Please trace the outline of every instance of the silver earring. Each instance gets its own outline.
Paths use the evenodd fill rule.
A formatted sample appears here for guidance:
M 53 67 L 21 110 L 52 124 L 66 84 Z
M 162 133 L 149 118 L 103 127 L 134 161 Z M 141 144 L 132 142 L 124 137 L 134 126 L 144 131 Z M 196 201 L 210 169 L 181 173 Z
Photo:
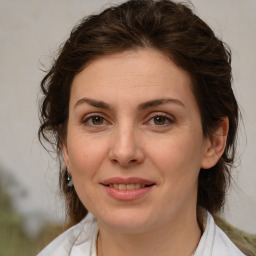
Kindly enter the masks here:
M 67 170 L 65 174 L 67 175 L 65 175 L 66 177 L 66 183 L 68 187 L 72 187 L 73 185 L 72 177 L 69 173 Z M 69 165 L 68 168 L 69 170 Z

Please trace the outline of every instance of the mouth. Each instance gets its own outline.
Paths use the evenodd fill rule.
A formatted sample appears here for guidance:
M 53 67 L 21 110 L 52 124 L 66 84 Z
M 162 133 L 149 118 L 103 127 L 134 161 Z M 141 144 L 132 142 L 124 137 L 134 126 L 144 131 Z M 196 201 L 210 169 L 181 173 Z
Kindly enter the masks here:
M 112 183 L 104 186 L 109 186 L 107 187 L 113 188 L 117 190 L 123 191 L 130 190 L 134 190 L 147 187 L 153 186 L 155 184 L 151 184 L 147 185 L 142 183 L 136 183 L 124 184 Z
M 131 190 L 135 190 L 147 187 L 150 187 L 156 184 L 151 180 L 149 180 L 137 177 L 121 178 L 123 177 L 114 177 L 112 178 L 111 178 L 104 180 L 101 184 L 107 187 L 122 191 Z
M 124 178 L 122 177 L 113 177 L 103 181 L 101 184 L 105 189 L 105 190 L 109 196 L 116 200 L 121 201 L 127 201 L 136 200 L 142 198 L 143 198 L 147 195 L 149 195 L 156 183 L 151 180 L 143 179 L 145 178 L 135 177 Z

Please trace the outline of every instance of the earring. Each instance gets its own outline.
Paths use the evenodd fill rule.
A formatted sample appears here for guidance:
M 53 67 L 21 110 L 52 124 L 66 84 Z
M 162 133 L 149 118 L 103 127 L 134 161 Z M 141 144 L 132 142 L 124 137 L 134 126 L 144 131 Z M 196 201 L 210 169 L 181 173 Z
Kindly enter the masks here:
M 68 187 L 72 187 L 73 185 L 72 177 L 67 170 L 65 174 L 66 178 L 66 183 Z M 68 168 L 69 170 L 69 165 Z

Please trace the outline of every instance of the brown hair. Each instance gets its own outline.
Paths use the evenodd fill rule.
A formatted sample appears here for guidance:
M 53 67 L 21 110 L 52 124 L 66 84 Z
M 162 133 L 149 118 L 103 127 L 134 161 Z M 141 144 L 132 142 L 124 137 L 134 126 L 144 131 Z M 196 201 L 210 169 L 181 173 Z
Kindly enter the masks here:
M 193 83 L 193 89 L 200 111 L 204 136 L 211 136 L 220 123 L 223 117 L 229 117 L 229 130 L 226 149 L 216 165 L 209 170 L 200 170 L 198 186 L 198 196 L 197 205 L 205 208 L 213 214 L 220 210 L 224 204 L 226 190 L 230 180 L 230 168 L 234 162 L 235 145 L 239 114 L 238 106 L 231 87 L 231 56 L 229 48 L 219 39 L 215 35 L 208 25 L 192 12 L 190 8 L 183 4 L 165 0 L 154 1 L 150 0 L 130 0 L 118 6 L 109 8 L 97 15 L 90 16 L 82 20 L 80 24 L 73 29 L 69 38 L 61 48 L 58 57 L 41 83 L 43 95 L 41 103 L 40 114 L 41 125 L 39 131 L 39 139 L 43 138 L 52 144 L 61 160 L 61 144 L 65 139 L 68 116 L 70 89 L 74 76 L 82 70 L 86 64 L 98 57 L 128 50 L 142 48 L 154 48 L 169 56 L 177 65 L 189 73 Z M 65 176 L 66 167 L 60 164 L 60 188 L 65 198 L 67 213 L 73 224 L 78 222 L 88 213 L 78 197 L 74 187 L 67 187 Z

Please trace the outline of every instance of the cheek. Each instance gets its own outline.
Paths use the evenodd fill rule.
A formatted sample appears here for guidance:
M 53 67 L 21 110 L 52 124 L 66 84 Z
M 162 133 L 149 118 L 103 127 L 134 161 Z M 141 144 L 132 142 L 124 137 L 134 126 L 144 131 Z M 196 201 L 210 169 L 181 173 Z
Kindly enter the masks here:
M 174 136 L 176 137 L 171 137 L 162 141 L 162 144 L 160 141 L 151 146 L 151 149 L 157 157 L 163 161 L 173 161 L 174 159 L 178 160 L 178 159 L 182 162 L 187 162 L 188 164 L 188 158 L 190 159 L 195 157 L 198 158 L 200 157 L 201 153 L 200 141 L 197 142 L 193 139 L 189 137 L 179 136 Z
M 68 145 L 69 152 L 68 152 L 72 169 L 72 176 L 77 175 L 82 182 L 82 176 L 94 176 L 97 171 L 100 167 L 104 158 L 105 158 L 107 151 L 105 146 L 104 146 L 107 142 L 103 140 L 96 139 L 91 136 L 87 136 L 81 135 L 82 136 L 70 137 Z
M 182 135 L 171 136 L 167 139 L 165 137 L 162 141 L 160 140 L 155 141 L 155 143 L 151 143 L 151 158 L 154 165 L 158 167 L 164 177 L 169 177 L 172 181 L 177 182 L 179 180 L 188 179 L 193 176 L 197 178 L 200 169 L 202 152 L 202 146 L 201 142 L 192 136 L 186 136 Z
M 97 183 L 102 164 L 106 155 L 106 149 L 103 145 L 103 141 L 100 143 L 94 139 L 88 136 L 79 136 L 75 137 L 70 137 L 69 144 L 69 156 L 72 169 L 72 177 L 77 194 L 83 204 L 89 211 L 93 212 L 94 206 L 94 202 L 98 200 L 97 189 L 98 183 Z

